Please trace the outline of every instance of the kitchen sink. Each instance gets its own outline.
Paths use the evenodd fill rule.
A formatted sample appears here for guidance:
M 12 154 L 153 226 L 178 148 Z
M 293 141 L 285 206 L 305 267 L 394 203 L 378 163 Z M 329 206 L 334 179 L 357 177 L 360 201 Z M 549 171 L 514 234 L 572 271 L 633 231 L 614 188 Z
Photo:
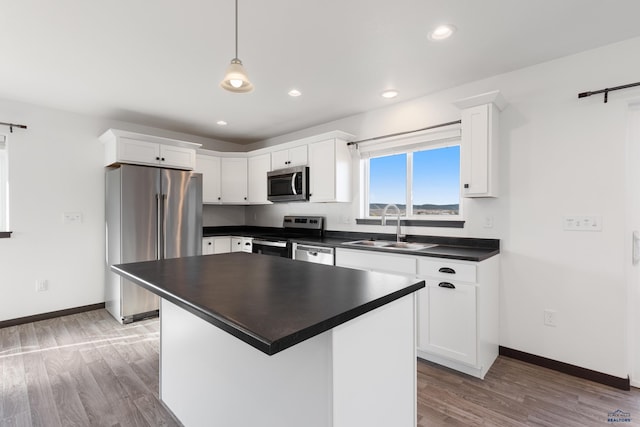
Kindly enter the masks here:
M 348 245 L 359 246 L 374 247 L 383 247 L 389 244 L 390 243 L 389 241 L 373 240 L 360 240 L 362 241 L 346 242 L 343 244 Z
M 432 247 L 437 246 L 436 244 L 422 243 L 398 242 L 393 241 L 375 240 L 359 240 L 361 241 L 348 242 L 342 243 L 345 245 L 365 247 L 371 247 L 388 249 L 397 250 L 401 250 L 416 251 Z
M 388 245 L 384 246 L 385 248 L 398 249 L 415 250 L 419 250 L 428 248 L 436 246 L 435 244 L 414 243 L 404 242 L 395 242 Z

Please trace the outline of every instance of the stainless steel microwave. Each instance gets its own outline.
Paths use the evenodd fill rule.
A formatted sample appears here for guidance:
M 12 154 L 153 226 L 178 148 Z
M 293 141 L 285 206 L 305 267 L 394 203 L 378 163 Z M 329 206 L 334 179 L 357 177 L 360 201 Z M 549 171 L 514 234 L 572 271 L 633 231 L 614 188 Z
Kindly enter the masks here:
M 267 173 L 267 178 L 268 200 L 274 202 L 305 201 L 309 199 L 309 168 L 306 166 L 299 166 L 290 168 L 275 170 Z

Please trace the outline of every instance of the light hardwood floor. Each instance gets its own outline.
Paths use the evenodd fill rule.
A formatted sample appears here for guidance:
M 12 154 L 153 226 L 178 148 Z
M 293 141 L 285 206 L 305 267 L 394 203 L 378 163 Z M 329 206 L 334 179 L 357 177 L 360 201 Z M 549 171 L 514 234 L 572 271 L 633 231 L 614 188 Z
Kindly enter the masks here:
M 104 309 L 1 329 L 0 330 L 0 426 L 170 426 L 179 425 L 158 401 L 158 371 L 159 321 L 153 319 L 122 326 L 112 319 Z M 497 426 L 569 426 L 640 425 L 640 391 L 625 392 L 500 356 L 484 381 L 479 380 L 421 360 L 418 364 L 418 426 L 469 426 L 474 425 Z M 630 414 L 632 423 L 607 423 L 608 413 L 619 409 Z

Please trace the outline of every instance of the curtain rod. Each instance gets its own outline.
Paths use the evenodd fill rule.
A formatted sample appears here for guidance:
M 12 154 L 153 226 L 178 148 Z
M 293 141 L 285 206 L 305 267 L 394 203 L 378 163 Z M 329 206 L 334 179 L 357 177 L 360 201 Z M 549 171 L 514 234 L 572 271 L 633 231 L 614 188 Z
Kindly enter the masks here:
M 373 141 L 390 137 L 398 136 L 422 131 L 456 124 L 461 124 L 461 120 L 456 120 L 458 121 L 453 121 L 436 125 L 430 126 L 423 128 L 415 130 L 401 132 L 380 136 L 352 142 L 347 143 L 347 145 L 354 145 L 365 142 Z
M 640 82 L 624 85 L 593 91 L 583 92 L 578 94 L 578 98 L 583 98 L 602 93 L 604 93 L 604 103 L 608 103 L 608 94 L 609 92 L 618 90 L 625 89 L 637 86 L 640 86 Z
M 18 124 L 12 123 L 0 122 L 0 126 L 1 125 L 9 126 L 11 134 L 12 132 L 13 134 L 13 129 L 14 127 L 23 129 L 27 129 L 27 126 L 25 125 Z

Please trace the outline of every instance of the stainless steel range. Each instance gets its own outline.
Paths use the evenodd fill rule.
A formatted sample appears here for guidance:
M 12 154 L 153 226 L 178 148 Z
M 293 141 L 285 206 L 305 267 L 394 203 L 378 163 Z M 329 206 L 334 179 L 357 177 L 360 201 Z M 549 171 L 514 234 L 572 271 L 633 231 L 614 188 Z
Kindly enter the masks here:
M 324 234 L 324 217 L 320 216 L 285 216 L 283 220 L 283 230 L 279 232 L 257 236 L 253 239 L 253 245 L 252 252 L 257 253 L 276 256 L 292 258 L 294 251 L 289 239 L 302 238 L 321 238 Z

